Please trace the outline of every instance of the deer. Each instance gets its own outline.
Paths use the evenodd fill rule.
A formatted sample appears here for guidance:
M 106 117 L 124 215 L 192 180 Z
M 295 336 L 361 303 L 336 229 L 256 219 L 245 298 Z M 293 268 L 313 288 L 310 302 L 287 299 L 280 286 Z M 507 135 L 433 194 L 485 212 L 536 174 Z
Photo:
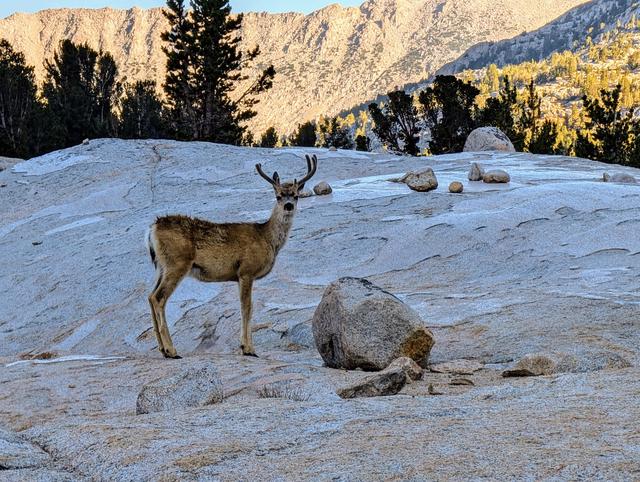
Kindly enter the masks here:
M 301 179 L 281 183 L 277 171 L 270 177 L 266 175 L 259 163 L 255 165 L 257 173 L 272 186 L 276 199 L 270 218 L 266 222 L 248 223 L 217 223 L 182 215 L 170 215 L 157 218 L 150 226 L 146 239 L 148 251 L 155 268 L 155 285 L 149 297 L 153 326 L 159 350 L 165 358 L 177 359 L 181 358 L 174 347 L 165 316 L 165 307 L 169 298 L 183 279 L 191 277 L 203 282 L 238 282 L 242 318 L 240 346 L 243 355 L 256 357 L 250 326 L 252 315 L 252 290 L 254 282 L 267 276 L 273 268 L 278 254 L 287 241 L 297 207 L 298 198 L 306 183 L 316 173 L 318 157 L 306 155 L 307 172 Z

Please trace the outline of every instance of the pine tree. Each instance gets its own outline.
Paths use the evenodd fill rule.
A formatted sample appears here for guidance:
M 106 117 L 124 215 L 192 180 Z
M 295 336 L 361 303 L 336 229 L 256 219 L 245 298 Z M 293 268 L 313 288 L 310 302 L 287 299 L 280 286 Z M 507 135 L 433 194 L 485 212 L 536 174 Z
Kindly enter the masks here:
M 35 81 L 34 68 L 26 65 L 24 54 L 15 51 L 9 42 L 0 39 L 0 155 L 11 157 L 28 157 L 39 152 L 41 147 L 37 141 L 39 133 L 35 131 L 36 124 L 42 110 L 42 106 L 38 101 Z
M 550 120 L 545 120 L 540 127 L 541 128 L 535 130 L 529 141 L 528 147 L 528 151 L 535 154 L 542 154 L 553 155 L 560 154 L 560 149 L 557 147 L 559 134 L 557 124 Z
M 168 0 L 166 16 L 171 25 L 171 30 L 163 34 L 162 38 L 167 44 L 164 49 L 167 56 L 167 74 L 165 90 L 170 106 L 171 118 L 175 120 L 172 127 L 175 136 L 182 139 L 201 140 L 231 144 L 241 144 L 246 132 L 245 122 L 257 115 L 253 108 L 258 102 L 257 95 L 271 88 L 276 69 L 271 66 L 264 70 L 245 91 L 232 98 L 231 94 L 241 82 L 249 79 L 242 71 L 249 67 L 260 54 L 259 47 L 243 53 L 239 47 L 241 40 L 239 32 L 243 19 L 242 15 L 230 16 L 231 8 L 228 0 L 191 0 L 191 14 L 185 9 L 184 0 Z
M 278 141 L 278 135 L 276 131 L 275 127 L 271 126 L 262 135 L 260 143 L 260 147 L 267 148 L 273 148 L 277 145 Z
M 121 102 L 121 113 L 119 129 L 119 136 L 128 139 L 147 139 L 164 137 L 164 130 L 162 114 L 162 104 L 156 92 L 156 85 L 154 81 L 137 81 L 136 83 L 126 86 L 123 98 Z
M 537 137 L 537 131 L 539 122 L 541 118 L 541 111 L 542 99 L 540 95 L 536 92 L 534 80 L 532 78 L 527 89 L 527 96 L 525 101 L 522 106 L 522 113 L 520 118 L 519 127 L 520 132 L 529 139 Z
M 634 164 L 639 161 L 633 158 L 634 144 L 634 133 L 637 127 L 637 122 L 633 118 L 631 112 L 623 113 L 621 106 L 621 95 L 622 87 L 619 85 L 611 91 L 604 90 L 600 91 L 600 99 L 595 98 L 583 97 L 584 108 L 588 117 L 586 124 L 586 129 L 578 133 L 575 149 L 577 156 L 609 163 Z
M 357 151 L 361 151 L 368 152 L 371 150 L 371 141 L 369 137 L 363 134 L 361 134 L 356 136 L 355 141 L 355 148 Z
M 374 123 L 373 131 L 387 149 L 396 153 L 405 153 L 416 157 L 419 153 L 418 145 L 420 129 L 417 109 L 413 101 L 413 97 L 401 90 L 388 93 L 388 102 L 381 107 L 376 103 L 369 104 L 369 111 Z
M 333 147 L 339 149 L 353 149 L 354 145 L 349 128 L 341 124 L 340 120 L 336 117 L 325 119 L 319 123 L 319 129 L 321 136 L 320 146 L 325 147 Z
M 317 137 L 316 131 L 317 127 L 314 121 L 309 121 L 302 124 L 298 124 L 297 128 L 295 132 L 290 139 L 290 143 L 294 146 L 309 147 L 316 147 Z
M 431 133 L 431 140 L 429 144 L 429 149 L 432 154 L 442 154 L 459 152 L 463 150 L 464 144 L 469 134 L 476 126 L 475 118 L 477 109 L 475 102 L 480 92 L 476 87 L 453 76 L 437 76 L 432 86 L 419 93 L 418 99 L 421 106 L 421 113 L 427 126 Z
M 58 51 L 54 55 L 53 62 L 46 61 L 47 76 L 43 88 L 43 95 L 47 102 L 47 109 L 52 121 L 51 134 L 57 147 L 67 147 L 81 143 L 85 138 L 108 137 L 115 135 L 115 119 L 112 109 L 120 90 L 117 80 L 117 68 L 113 59 L 108 53 L 100 54 L 92 49 L 87 44 L 77 45 L 69 40 L 63 40 Z

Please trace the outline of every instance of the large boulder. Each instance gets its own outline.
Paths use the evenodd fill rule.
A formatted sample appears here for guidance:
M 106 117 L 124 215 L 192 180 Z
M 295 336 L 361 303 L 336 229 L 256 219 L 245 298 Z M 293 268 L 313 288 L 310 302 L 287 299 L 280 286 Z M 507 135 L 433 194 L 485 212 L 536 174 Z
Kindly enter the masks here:
M 401 178 L 401 181 L 406 183 L 409 188 L 415 191 L 422 192 L 427 192 L 438 188 L 438 181 L 432 168 L 428 167 L 420 170 L 410 172 Z
M 476 129 L 469 134 L 464 147 L 464 152 L 477 152 L 490 151 L 511 152 L 515 152 L 515 148 L 509 138 L 499 129 L 495 127 L 482 127 L 477 129 Z
M 136 413 L 141 414 L 194 407 L 200 407 L 221 402 L 223 398 L 223 390 L 221 381 L 213 364 L 207 364 L 199 367 L 186 369 L 180 373 L 169 378 L 157 380 L 148 384 L 144 385 L 137 398 Z
M 373 370 L 382 370 L 397 358 L 407 356 L 423 367 L 427 366 L 430 351 L 434 343 L 434 338 L 415 311 L 391 294 L 374 285 L 365 279 L 355 278 L 342 278 L 327 287 L 313 317 L 312 326 L 316 346 L 326 365 L 333 368 Z

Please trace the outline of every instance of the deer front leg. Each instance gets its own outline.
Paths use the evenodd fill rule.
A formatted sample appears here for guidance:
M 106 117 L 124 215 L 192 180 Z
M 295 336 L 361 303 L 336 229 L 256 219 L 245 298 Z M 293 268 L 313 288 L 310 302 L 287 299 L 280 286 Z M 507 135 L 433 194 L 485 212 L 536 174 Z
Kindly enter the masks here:
M 239 286 L 241 306 L 242 323 L 241 332 L 241 347 L 243 355 L 252 356 L 256 357 L 255 350 L 253 345 L 252 336 L 250 325 L 252 313 L 252 289 L 253 279 L 249 278 L 239 278 Z

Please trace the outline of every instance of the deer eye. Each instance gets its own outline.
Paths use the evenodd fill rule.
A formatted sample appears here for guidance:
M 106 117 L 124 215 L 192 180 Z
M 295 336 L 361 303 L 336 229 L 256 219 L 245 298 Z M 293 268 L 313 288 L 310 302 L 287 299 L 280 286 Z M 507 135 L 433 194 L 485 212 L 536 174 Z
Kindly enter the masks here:
M 284 198 L 280 195 L 277 195 L 276 197 L 278 201 L 282 200 Z

